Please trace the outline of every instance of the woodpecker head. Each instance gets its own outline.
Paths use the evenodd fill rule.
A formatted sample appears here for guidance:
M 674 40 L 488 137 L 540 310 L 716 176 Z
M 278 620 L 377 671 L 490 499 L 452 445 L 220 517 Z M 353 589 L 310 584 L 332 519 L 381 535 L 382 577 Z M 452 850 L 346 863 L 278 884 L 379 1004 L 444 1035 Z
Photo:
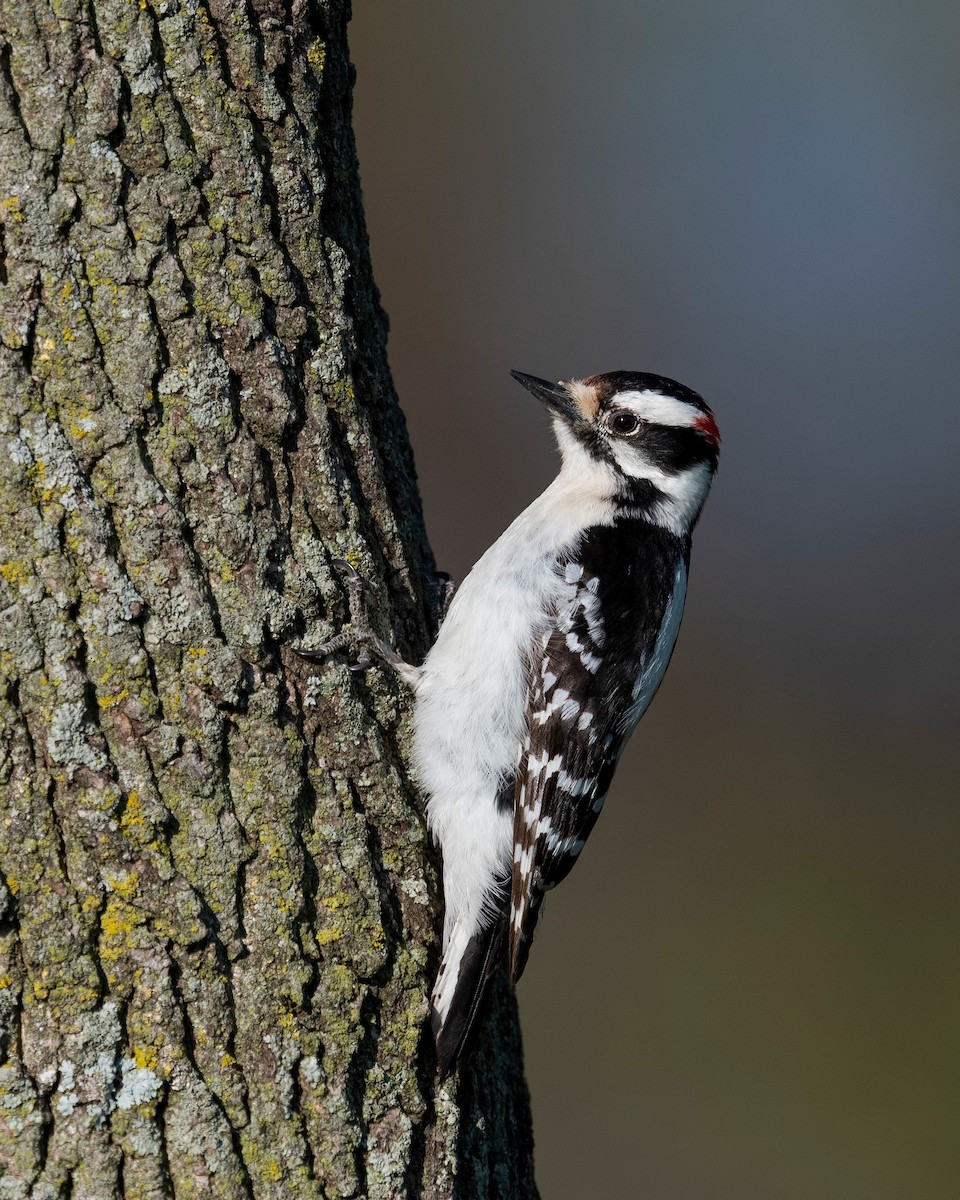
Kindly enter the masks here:
M 609 495 L 619 509 L 633 511 L 683 535 L 691 530 L 700 513 L 717 466 L 721 438 L 711 410 L 697 393 L 670 378 L 645 373 L 617 371 L 554 384 L 513 370 L 512 376 L 546 405 L 552 415 L 565 473 L 575 473 L 589 486 Z

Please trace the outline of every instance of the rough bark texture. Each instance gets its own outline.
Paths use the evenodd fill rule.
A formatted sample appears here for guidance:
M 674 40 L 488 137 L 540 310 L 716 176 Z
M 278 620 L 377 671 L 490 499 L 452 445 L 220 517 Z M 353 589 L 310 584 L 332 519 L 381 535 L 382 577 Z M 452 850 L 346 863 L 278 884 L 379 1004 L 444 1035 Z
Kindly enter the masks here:
M 502 987 L 472 1069 L 460 1085 L 435 1092 L 425 997 L 435 963 L 439 897 L 421 807 L 404 774 L 401 752 L 409 701 L 390 675 L 350 676 L 343 659 L 316 668 L 289 650 L 328 637 L 346 616 L 333 556 L 347 557 L 376 585 L 380 629 L 416 660 L 427 644 L 426 547 L 406 433 L 385 366 L 385 329 L 369 270 L 350 120 L 344 5 L 313 0 L 4 0 L 0 10 L 0 208 L 4 256 L 0 326 L 0 618 L 2 629 L 0 899 L 0 1197 L 447 1197 L 533 1197 L 531 1142 L 513 1002 Z

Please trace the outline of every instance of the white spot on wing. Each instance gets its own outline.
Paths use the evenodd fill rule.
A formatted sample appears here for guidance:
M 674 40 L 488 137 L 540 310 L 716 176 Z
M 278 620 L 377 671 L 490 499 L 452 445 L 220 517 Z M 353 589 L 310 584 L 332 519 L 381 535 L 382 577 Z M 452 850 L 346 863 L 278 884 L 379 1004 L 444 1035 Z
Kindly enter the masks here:
M 576 798 L 585 794 L 590 788 L 593 782 L 593 777 L 576 777 L 571 775 L 565 771 L 561 771 L 558 780 L 558 786 L 572 798 Z
M 548 838 L 553 836 L 552 822 L 548 814 L 540 817 L 537 825 L 536 836 L 539 838 Z
M 589 649 L 582 643 L 575 633 L 571 632 L 566 635 L 565 643 L 568 649 L 577 654 L 584 668 L 592 674 L 598 670 L 602 660 L 591 653 Z
M 546 839 L 547 845 L 551 854 L 555 856 L 568 854 L 576 858 L 582 850 L 585 843 L 583 839 L 573 836 L 559 838 L 551 833 Z

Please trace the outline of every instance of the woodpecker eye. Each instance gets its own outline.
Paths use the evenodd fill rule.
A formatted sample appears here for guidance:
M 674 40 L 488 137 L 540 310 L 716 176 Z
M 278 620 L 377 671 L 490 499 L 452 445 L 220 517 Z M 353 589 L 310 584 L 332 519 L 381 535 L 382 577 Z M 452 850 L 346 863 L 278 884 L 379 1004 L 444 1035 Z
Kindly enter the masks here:
M 639 426 L 640 422 L 639 418 L 633 413 L 625 411 L 621 411 L 612 416 L 608 426 L 613 433 L 624 436 L 630 435 L 636 431 Z

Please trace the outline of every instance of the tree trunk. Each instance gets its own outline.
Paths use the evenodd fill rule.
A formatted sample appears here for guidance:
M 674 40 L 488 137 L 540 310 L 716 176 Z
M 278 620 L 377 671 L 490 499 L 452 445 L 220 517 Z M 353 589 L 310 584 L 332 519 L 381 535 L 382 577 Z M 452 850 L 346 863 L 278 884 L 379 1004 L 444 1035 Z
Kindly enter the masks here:
M 460 1084 L 436 1091 L 425 999 L 437 960 L 438 885 L 420 803 L 404 773 L 402 749 L 410 701 L 390 674 L 351 675 L 343 656 L 316 667 L 290 650 L 324 640 L 347 618 L 342 581 L 330 560 L 345 556 L 374 586 L 379 630 L 417 661 L 430 636 L 424 585 L 430 564 L 405 428 L 386 369 L 384 323 L 370 273 L 349 112 L 351 79 L 342 0 L 4 0 L 0 9 L 0 217 L 3 223 L 0 332 L 0 490 L 2 646 L 0 867 L 0 1196 L 102 1200 L 115 1197 L 533 1197 L 531 1135 L 513 999 L 501 985 L 472 1067 Z

